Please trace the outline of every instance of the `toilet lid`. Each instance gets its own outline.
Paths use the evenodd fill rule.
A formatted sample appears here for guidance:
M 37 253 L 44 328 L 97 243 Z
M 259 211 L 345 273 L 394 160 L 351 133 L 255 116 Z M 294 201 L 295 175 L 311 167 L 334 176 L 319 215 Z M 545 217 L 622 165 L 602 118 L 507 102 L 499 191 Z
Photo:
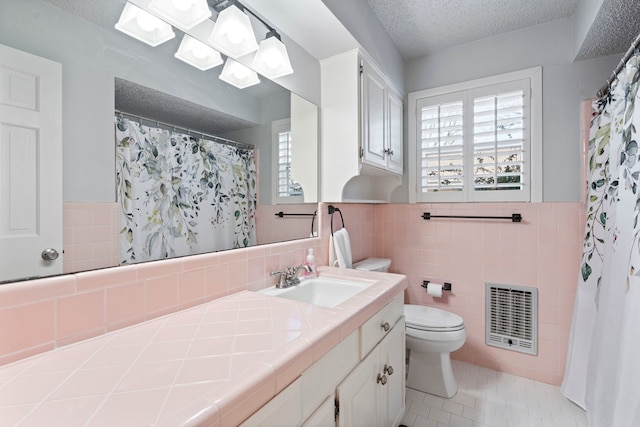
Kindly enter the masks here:
M 373 258 L 368 258 L 353 264 L 353 268 L 355 269 L 371 271 L 387 271 L 391 263 L 391 259 Z
M 463 320 L 460 316 L 447 311 L 432 307 L 418 305 L 406 304 L 404 310 L 406 326 L 411 328 L 428 331 L 447 331 L 458 330 L 464 327 Z

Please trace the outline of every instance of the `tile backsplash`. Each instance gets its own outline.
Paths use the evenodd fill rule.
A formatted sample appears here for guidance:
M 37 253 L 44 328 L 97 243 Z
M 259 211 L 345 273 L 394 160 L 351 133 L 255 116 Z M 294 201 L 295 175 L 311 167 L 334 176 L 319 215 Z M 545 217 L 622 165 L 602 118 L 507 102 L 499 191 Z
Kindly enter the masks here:
M 479 204 L 386 205 L 376 208 L 375 235 L 376 256 L 392 258 L 391 270 L 409 276 L 409 286 L 405 295 L 405 302 L 432 306 L 451 311 L 463 317 L 468 335 L 465 345 L 452 355 L 456 359 L 552 384 L 560 384 L 563 375 L 580 260 L 584 210 L 583 203 L 525 203 Z M 537 287 L 538 291 L 538 356 L 533 356 L 485 345 L 485 282 Z M 466 215 L 509 216 L 513 213 L 522 213 L 523 221 L 517 224 L 509 220 L 443 219 L 422 220 L 422 212 L 444 215 Z M 452 282 L 452 290 L 439 298 L 430 297 L 421 285 L 424 278 L 437 283 Z
M 391 271 L 408 275 L 409 287 L 405 292 L 405 302 L 435 306 L 463 316 L 468 334 L 466 344 L 452 356 L 457 359 L 553 384 L 560 384 L 564 369 L 570 324 L 579 269 L 584 211 L 583 203 L 476 203 L 472 204 L 339 204 L 351 242 L 354 261 L 373 256 L 392 258 Z M 322 238 L 309 239 L 264 245 L 250 248 L 98 270 L 9 284 L 0 286 L 0 324 L 16 326 L 0 328 L 0 365 L 9 362 L 212 300 L 244 289 L 257 290 L 275 283 L 268 273 L 283 266 L 302 263 L 308 248 L 315 248 L 318 265 L 327 265 L 330 223 L 325 204 L 321 204 L 319 220 Z M 484 342 L 484 282 L 533 286 L 539 289 L 539 354 L 534 356 L 488 346 Z M 421 219 L 422 211 L 437 214 L 507 216 L 515 212 L 523 214 L 523 223 L 501 220 Z M 437 282 L 451 282 L 453 289 L 441 298 L 431 298 L 420 285 L 425 278 Z M 334 231 L 342 225 L 338 217 L 334 217 Z

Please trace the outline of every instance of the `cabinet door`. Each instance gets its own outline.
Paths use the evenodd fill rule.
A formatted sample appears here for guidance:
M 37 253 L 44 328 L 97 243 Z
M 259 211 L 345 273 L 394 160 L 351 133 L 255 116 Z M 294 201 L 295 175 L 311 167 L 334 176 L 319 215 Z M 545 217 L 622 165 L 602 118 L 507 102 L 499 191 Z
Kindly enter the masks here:
M 333 395 L 328 398 L 325 401 L 303 424 L 302 427 L 335 427 L 335 396 Z
M 382 77 L 365 62 L 363 62 L 362 75 L 362 114 L 363 162 L 383 168 L 387 167 L 385 137 L 386 130 L 385 126 L 386 122 L 386 86 Z
M 388 92 L 388 107 L 389 111 L 388 116 L 388 169 L 394 173 L 403 174 L 403 108 L 402 99 L 390 90 Z
M 381 388 L 382 396 L 382 418 L 385 426 L 395 426 L 399 425 L 405 411 L 405 344 L 405 327 L 404 318 L 402 318 L 380 344 L 381 350 L 381 365 L 380 370 L 387 379 L 387 383 Z
M 380 389 L 382 385 L 377 383 L 377 379 L 380 372 L 380 347 L 378 346 L 366 357 L 338 387 L 336 392 L 338 400 L 339 408 L 337 427 L 369 427 L 386 426 L 380 416 L 380 400 L 381 396 Z

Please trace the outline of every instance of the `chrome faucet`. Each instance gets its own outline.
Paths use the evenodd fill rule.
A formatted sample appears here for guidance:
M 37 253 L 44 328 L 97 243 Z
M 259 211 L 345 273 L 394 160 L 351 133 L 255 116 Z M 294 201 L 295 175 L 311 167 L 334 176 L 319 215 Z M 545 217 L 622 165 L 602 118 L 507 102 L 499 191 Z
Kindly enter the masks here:
M 312 270 L 310 266 L 303 264 L 294 267 L 288 267 L 285 269 L 271 272 L 270 274 L 272 277 L 279 276 L 278 284 L 274 285 L 278 288 L 286 288 L 300 284 L 299 273 L 303 270 L 311 274 Z

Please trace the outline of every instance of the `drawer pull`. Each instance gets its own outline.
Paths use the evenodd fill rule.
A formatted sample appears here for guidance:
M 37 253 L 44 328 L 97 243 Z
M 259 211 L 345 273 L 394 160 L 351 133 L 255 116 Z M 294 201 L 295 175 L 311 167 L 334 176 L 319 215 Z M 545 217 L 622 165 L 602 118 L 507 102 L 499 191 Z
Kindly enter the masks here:
M 389 375 L 390 377 L 394 372 L 394 371 L 393 367 L 389 365 L 389 366 L 385 364 L 383 371 L 384 373 Z
M 391 328 L 390 324 L 388 322 L 384 322 L 381 326 L 385 332 L 388 332 Z
M 379 384 L 386 385 L 387 383 L 387 377 L 384 375 L 378 374 L 377 379 L 377 383 Z

